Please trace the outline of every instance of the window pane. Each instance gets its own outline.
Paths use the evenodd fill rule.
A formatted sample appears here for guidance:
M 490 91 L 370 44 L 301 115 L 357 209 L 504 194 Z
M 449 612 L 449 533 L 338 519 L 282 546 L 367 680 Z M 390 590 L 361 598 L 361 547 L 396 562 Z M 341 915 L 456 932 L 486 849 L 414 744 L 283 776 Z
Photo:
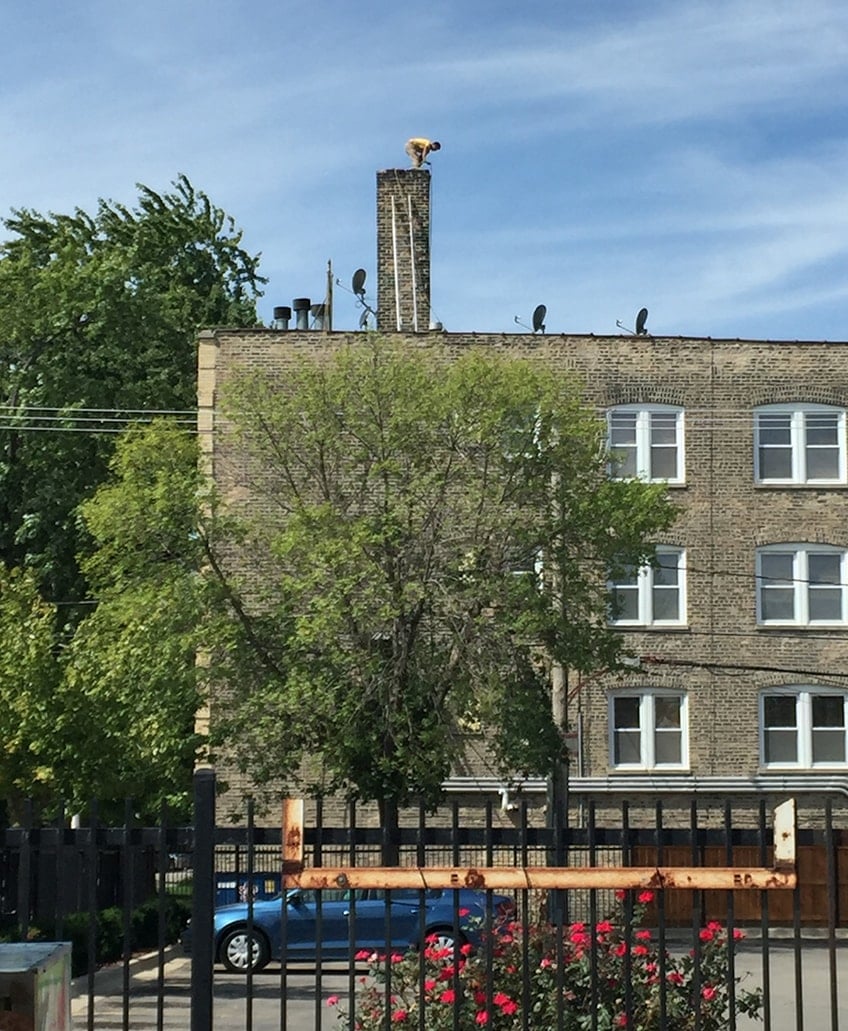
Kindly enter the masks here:
M 682 736 L 680 731 L 658 731 L 655 735 L 655 765 L 680 765 L 682 761 L 682 755 L 681 748 Z
M 845 747 L 845 730 L 814 730 L 812 734 L 812 763 L 844 763 L 846 758 Z
M 793 578 L 794 554 L 786 552 L 763 552 L 760 557 L 760 574 L 761 580 L 766 586 L 770 583 L 791 583 Z
M 641 763 L 640 737 L 639 731 L 617 731 L 614 736 L 614 765 L 624 764 L 636 765 Z
M 761 479 L 792 479 L 792 455 L 790 449 L 759 448 L 759 474 Z
M 794 590 L 790 588 L 771 588 L 761 590 L 761 617 L 763 621 L 790 621 L 795 619 L 794 602 Z
M 791 439 L 791 414 L 760 414 L 757 423 L 759 474 L 761 479 L 791 479 L 793 474 Z
M 677 413 L 650 413 L 651 445 L 677 445 Z
M 635 446 L 636 442 L 636 430 L 637 418 L 636 413 L 613 413 L 610 418 L 610 447 Z
M 764 741 L 765 747 L 765 763 L 792 763 L 797 762 L 797 736 L 795 730 L 771 730 L 766 732 Z
M 655 723 L 657 728 L 667 729 L 680 727 L 680 716 L 681 702 L 679 698 L 675 697 L 669 697 L 655 696 L 654 701 Z
M 654 585 L 663 585 L 676 586 L 678 582 L 678 573 L 681 556 L 676 553 L 662 552 L 657 554 L 657 565 L 653 570 Z
M 842 617 L 842 590 L 838 588 L 827 588 L 811 587 L 809 594 L 809 620 L 814 621 L 840 621 Z
M 763 698 L 765 726 L 771 728 L 792 728 L 796 727 L 797 698 L 793 695 L 770 695 Z
M 681 619 L 679 591 L 676 587 L 672 588 L 663 587 L 654 589 L 652 598 L 653 606 L 652 616 L 654 621 L 677 621 Z
M 791 414 L 786 413 L 778 414 L 760 414 L 757 422 L 759 445 L 781 446 L 789 447 L 791 443 Z
M 807 445 L 832 446 L 838 446 L 838 436 L 839 416 L 835 413 L 822 414 L 807 413 L 805 423 Z
M 839 452 L 838 448 L 808 448 L 806 454 L 806 471 L 807 479 L 835 480 L 840 478 L 840 471 Z
M 612 475 L 622 478 L 627 478 L 636 477 L 638 471 L 637 462 L 637 456 L 635 448 L 631 450 L 623 450 L 618 448 L 613 452 L 611 463 L 612 470 Z
M 623 729 L 638 729 L 640 725 L 640 699 L 637 697 L 622 697 L 614 699 L 614 726 L 616 730 Z
M 808 578 L 811 584 L 841 584 L 841 555 L 837 554 L 809 553 L 808 558 Z
M 613 474 L 620 477 L 634 477 L 638 474 L 636 439 L 636 413 L 618 413 L 610 415 L 609 432 L 609 439 L 610 449 L 613 453 L 611 462 Z
M 651 450 L 651 460 L 650 479 L 674 479 L 678 477 L 677 458 L 677 449 L 653 446 Z
M 628 587 L 616 585 L 613 590 L 611 617 L 613 621 L 622 621 L 637 622 L 639 618 L 639 609 L 638 590 L 636 586 Z
M 818 695 L 812 697 L 812 723 L 814 728 L 841 728 L 845 727 L 844 709 L 845 709 L 843 696 L 837 695 Z

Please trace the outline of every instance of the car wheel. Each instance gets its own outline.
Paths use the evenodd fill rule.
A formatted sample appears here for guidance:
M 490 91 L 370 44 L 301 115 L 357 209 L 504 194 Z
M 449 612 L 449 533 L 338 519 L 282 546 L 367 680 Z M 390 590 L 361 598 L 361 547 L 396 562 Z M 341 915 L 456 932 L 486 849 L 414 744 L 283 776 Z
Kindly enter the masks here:
M 247 973 L 249 968 L 256 973 L 266 966 L 270 958 L 270 950 L 266 937 L 255 929 L 249 939 L 246 927 L 230 929 L 221 940 L 219 958 L 227 970 L 234 973 Z
M 452 930 L 447 928 L 435 928 L 427 933 L 425 937 L 425 945 L 426 949 L 440 952 L 448 950 L 452 953 L 457 946 L 462 946 L 465 940 L 461 934 L 457 941 Z

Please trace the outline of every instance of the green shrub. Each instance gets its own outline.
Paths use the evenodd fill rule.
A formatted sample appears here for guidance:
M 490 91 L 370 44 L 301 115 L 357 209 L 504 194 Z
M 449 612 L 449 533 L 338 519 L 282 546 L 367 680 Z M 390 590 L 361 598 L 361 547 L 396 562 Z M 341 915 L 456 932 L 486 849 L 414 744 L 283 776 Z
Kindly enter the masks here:
M 121 959 L 124 946 L 124 918 L 122 908 L 110 907 L 97 913 L 95 920 L 95 961 L 97 966 L 113 963 Z M 154 897 L 133 910 L 130 917 L 130 948 L 132 952 L 147 951 L 157 948 L 159 937 L 159 901 Z M 70 942 L 72 947 L 72 976 L 76 977 L 88 971 L 90 914 L 86 912 L 75 912 L 62 917 L 61 940 Z M 166 895 L 164 905 L 166 945 L 177 941 L 191 914 L 191 905 L 184 900 Z M 57 929 L 55 924 L 44 924 L 39 927 L 30 927 L 27 940 L 56 940 Z

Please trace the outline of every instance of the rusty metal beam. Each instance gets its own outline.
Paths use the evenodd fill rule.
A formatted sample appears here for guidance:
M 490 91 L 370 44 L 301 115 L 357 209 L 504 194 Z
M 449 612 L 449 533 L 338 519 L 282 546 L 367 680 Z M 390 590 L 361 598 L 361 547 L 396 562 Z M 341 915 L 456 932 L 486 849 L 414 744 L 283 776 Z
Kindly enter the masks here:
M 683 889 L 714 890 L 771 889 L 793 889 L 796 885 L 796 874 L 785 869 L 721 867 L 543 867 L 313 867 L 285 872 L 285 886 L 306 888 L 431 889 L 468 888 L 502 890 L 535 889 L 629 889 L 640 890 Z
M 282 881 L 284 888 L 450 889 L 463 887 L 500 890 L 543 889 L 609 889 L 652 890 L 675 889 L 704 890 L 793 890 L 797 885 L 794 799 L 787 801 L 775 809 L 775 867 L 515 867 L 377 867 L 306 867 L 303 858 L 303 800 L 286 799 L 283 809 L 283 848 Z

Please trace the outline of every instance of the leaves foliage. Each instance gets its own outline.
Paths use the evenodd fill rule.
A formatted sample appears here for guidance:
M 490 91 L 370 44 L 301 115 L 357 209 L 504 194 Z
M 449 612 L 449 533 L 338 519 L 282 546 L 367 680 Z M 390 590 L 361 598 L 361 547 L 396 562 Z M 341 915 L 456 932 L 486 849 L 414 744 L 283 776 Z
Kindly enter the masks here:
M 10 236 L 0 247 L 0 560 L 10 567 L 26 566 L 35 572 L 46 596 L 61 600 L 85 596 L 75 557 L 86 545 L 74 510 L 104 476 L 113 445 L 113 433 L 142 410 L 183 411 L 195 407 L 196 331 L 206 325 L 250 325 L 256 322 L 255 300 L 262 282 L 257 260 L 241 247 L 241 232 L 229 216 L 181 175 L 170 192 L 159 193 L 141 184 L 134 208 L 101 199 L 96 213 L 46 214 L 22 208 L 3 221 Z
M 653 537 L 669 526 L 675 515 L 661 486 L 609 479 L 603 425 L 583 404 L 578 382 L 516 355 L 473 349 L 456 356 L 434 347 L 409 347 L 378 339 L 346 345 L 287 366 L 284 381 L 259 370 L 236 376 L 222 392 L 239 458 L 233 490 L 250 499 L 232 510 L 241 518 L 241 537 L 231 545 L 229 570 L 251 602 L 251 620 L 261 650 L 220 649 L 215 662 L 230 684 L 231 698 L 219 708 L 218 736 L 259 782 L 294 777 L 304 756 L 311 756 L 325 788 L 341 788 L 366 799 L 423 797 L 433 802 L 470 725 L 486 727 L 495 765 L 516 772 L 544 772 L 563 746 L 552 717 L 549 676 L 552 661 L 583 672 L 617 664 L 621 640 L 607 630 L 607 572 L 651 559 Z

